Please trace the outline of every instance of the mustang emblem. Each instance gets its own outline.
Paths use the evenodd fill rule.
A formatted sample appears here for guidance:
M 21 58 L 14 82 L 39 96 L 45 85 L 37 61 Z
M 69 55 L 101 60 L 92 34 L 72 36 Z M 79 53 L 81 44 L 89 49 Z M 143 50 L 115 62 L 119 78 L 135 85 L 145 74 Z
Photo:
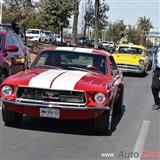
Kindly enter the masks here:
M 45 91 L 44 93 L 43 91 L 42 97 L 44 98 L 55 99 L 59 99 L 59 93 L 57 92 L 49 91 Z

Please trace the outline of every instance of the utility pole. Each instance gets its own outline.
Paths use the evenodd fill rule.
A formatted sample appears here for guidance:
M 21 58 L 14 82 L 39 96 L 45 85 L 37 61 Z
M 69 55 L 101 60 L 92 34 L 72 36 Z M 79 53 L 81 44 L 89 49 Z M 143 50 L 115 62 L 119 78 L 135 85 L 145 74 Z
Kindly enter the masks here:
M 0 0 L 0 24 L 2 24 L 2 0 Z
M 99 28 L 99 11 L 100 1 L 99 0 L 95 0 L 95 35 L 94 48 L 97 49 L 98 49 L 98 42 Z
M 73 23 L 72 36 L 73 40 L 72 38 L 72 45 L 75 46 L 77 45 L 77 36 L 78 22 L 79 8 L 79 2 L 81 1 L 77 0 L 76 0 L 74 6 L 74 14 Z

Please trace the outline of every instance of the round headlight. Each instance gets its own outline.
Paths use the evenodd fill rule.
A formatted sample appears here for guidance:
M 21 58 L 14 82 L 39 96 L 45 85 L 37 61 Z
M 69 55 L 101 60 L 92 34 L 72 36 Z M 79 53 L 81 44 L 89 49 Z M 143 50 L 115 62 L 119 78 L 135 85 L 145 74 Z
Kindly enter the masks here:
M 5 85 L 3 86 L 1 91 L 4 96 L 10 96 L 13 92 L 13 88 L 12 87 L 8 85 Z
M 101 93 L 96 93 L 94 97 L 94 101 L 95 99 L 96 103 L 101 104 L 105 102 L 106 98 L 105 94 Z
M 139 60 L 139 64 L 142 65 L 144 65 L 144 60 Z

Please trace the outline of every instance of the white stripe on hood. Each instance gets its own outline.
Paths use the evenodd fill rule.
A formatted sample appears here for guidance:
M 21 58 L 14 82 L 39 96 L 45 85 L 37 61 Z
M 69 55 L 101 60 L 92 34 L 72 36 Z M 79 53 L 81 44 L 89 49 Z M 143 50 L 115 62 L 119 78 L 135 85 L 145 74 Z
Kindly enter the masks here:
M 87 74 L 87 72 L 79 71 L 68 71 L 66 72 L 55 79 L 51 87 L 52 89 L 65 90 L 74 90 L 74 88 L 77 82 L 83 77 Z
M 50 70 L 46 71 L 42 73 L 41 73 L 38 75 L 32 78 L 29 83 L 28 87 L 42 88 L 46 88 L 49 89 L 52 82 L 55 78 L 64 72 L 66 71 L 62 70 L 64 71 L 58 70 Z

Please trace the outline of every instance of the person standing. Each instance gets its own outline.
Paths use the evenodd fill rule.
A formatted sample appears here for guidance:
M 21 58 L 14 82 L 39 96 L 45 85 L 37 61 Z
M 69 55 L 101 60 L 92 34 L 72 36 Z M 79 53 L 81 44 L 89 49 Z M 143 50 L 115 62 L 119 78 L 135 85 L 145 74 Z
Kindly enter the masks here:
M 154 98 L 154 102 L 153 109 L 157 110 L 160 109 L 160 99 L 159 95 L 160 89 L 160 48 L 159 48 L 156 55 L 155 56 L 154 60 L 152 61 L 154 61 L 153 72 L 152 83 L 151 87 L 153 96 Z

